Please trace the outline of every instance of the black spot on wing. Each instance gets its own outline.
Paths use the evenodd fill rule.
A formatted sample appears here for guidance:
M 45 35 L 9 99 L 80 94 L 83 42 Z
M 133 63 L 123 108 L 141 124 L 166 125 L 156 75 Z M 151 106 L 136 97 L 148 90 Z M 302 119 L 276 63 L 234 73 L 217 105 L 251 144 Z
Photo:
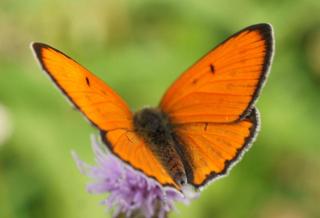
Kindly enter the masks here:
M 210 64 L 210 69 L 211 73 L 214 73 L 215 72 L 215 68 L 213 64 Z
M 88 77 L 84 78 L 86 79 L 86 83 L 90 88 L 90 81 Z

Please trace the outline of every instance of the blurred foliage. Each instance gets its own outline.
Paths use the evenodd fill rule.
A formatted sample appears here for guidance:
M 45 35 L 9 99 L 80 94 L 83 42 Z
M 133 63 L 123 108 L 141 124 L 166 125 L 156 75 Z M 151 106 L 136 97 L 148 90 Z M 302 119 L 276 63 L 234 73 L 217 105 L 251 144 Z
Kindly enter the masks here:
M 79 173 L 69 151 L 74 149 L 87 161 L 93 163 L 89 135 L 97 132 L 85 122 L 81 115 L 73 110 L 39 70 L 29 48 L 30 41 L 45 42 L 69 54 L 108 83 L 135 109 L 147 105 L 156 105 L 165 90 L 180 73 L 223 39 L 242 28 L 255 23 L 268 22 L 274 26 L 276 42 L 276 53 L 270 77 L 258 103 L 262 119 L 262 129 L 256 142 L 250 151 L 227 177 L 206 188 L 198 199 L 188 206 L 178 205 L 179 213 L 173 213 L 171 217 L 260 218 L 297 218 L 320 217 L 320 174 L 319 143 L 320 121 L 320 0 L 268 1 L 250 0 L 230 1 L 206 1 L 186 0 L 182 2 L 163 0 L 149 1 L 145 0 L 135 1 L 124 0 L 110 1 L 59 0 L 53 1 L 30 0 L 26 2 L 15 0 L 0 0 L 0 98 L 1 114 L 0 131 L 7 133 L 0 136 L 0 218 L 106 217 L 110 215 L 97 203 L 106 196 L 91 196 L 83 189 L 88 179 Z

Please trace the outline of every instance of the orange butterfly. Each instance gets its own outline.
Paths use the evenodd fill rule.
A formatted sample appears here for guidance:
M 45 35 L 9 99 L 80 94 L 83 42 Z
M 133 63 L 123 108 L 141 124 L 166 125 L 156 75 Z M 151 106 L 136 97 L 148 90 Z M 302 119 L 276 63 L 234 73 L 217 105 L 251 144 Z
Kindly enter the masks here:
M 273 34 L 271 24 L 257 24 L 246 28 L 233 35 L 216 47 L 180 76 L 166 92 L 157 108 L 145 108 L 139 111 L 132 113 L 125 102 L 107 85 L 101 80 L 68 56 L 57 50 L 45 44 L 33 42 L 32 47 L 42 68 L 75 106 L 100 130 L 102 139 L 112 153 L 126 163 L 165 186 L 172 186 L 179 190 L 186 184 L 199 188 L 216 178 L 225 174 L 228 170 L 241 156 L 255 138 L 259 125 L 259 119 L 258 112 L 254 105 L 268 74 L 273 52 Z

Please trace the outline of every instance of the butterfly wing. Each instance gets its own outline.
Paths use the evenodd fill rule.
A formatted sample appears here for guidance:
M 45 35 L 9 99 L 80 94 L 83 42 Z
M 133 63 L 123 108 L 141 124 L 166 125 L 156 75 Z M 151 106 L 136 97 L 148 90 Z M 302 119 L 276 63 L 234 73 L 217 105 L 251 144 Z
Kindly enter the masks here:
M 108 86 L 101 80 L 68 56 L 57 50 L 47 45 L 40 43 L 33 43 L 32 47 L 39 62 L 43 69 L 50 77 L 57 86 L 80 111 L 88 118 L 91 123 L 101 130 L 102 139 L 113 153 L 118 157 L 136 169 L 141 171 L 150 177 L 155 179 L 162 184 L 177 187 L 174 182 L 162 166 L 154 156 L 148 146 L 134 133 L 133 129 L 132 114 L 125 102 Z
M 259 125 L 258 113 L 254 106 L 256 100 L 267 76 L 272 58 L 273 48 L 273 38 L 272 27 L 268 24 L 259 24 L 248 27 L 233 35 L 219 45 L 183 74 L 178 79 L 168 90 L 160 103 L 160 107 L 169 117 L 175 132 L 179 146 L 183 148 L 183 157 L 188 163 L 189 173 L 188 182 L 196 187 L 202 187 L 213 179 L 226 173 L 230 167 L 243 153 L 253 140 Z
M 226 174 L 227 170 L 237 161 L 253 141 L 254 138 L 259 127 L 258 118 L 258 114 L 256 109 L 252 109 L 249 115 L 243 120 L 229 124 L 217 123 L 203 123 L 183 124 L 175 128 L 179 143 L 185 146 L 184 148 L 188 158 L 192 172 L 191 181 L 187 181 L 194 186 L 200 188 L 206 184 L 219 176 Z
M 230 122 L 242 119 L 247 115 L 254 104 L 256 99 L 267 76 L 272 56 L 273 48 L 273 38 L 272 27 L 268 24 L 258 24 L 246 28 L 235 34 L 219 45 L 179 77 L 175 83 L 170 87 L 159 104 L 163 111 L 170 115 L 172 122 L 176 124 L 200 122 L 210 122 L 221 123 Z
M 78 109 L 97 127 L 103 130 L 108 130 L 118 128 L 123 128 L 130 129 L 131 127 L 132 114 L 123 100 L 108 86 L 101 80 L 68 56 L 57 50 L 47 45 L 40 43 L 34 43 L 32 46 L 39 62 L 43 69 L 58 87 Z
M 157 180 L 161 184 L 165 186 L 170 186 L 175 188 L 180 189 L 180 188 L 174 181 L 160 163 L 149 148 L 145 143 L 144 140 L 139 137 L 132 131 L 121 129 L 106 132 L 102 131 L 101 134 L 103 140 L 110 150 L 124 161 L 130 165 L 134 168 L 142 172 L 148 176 Z

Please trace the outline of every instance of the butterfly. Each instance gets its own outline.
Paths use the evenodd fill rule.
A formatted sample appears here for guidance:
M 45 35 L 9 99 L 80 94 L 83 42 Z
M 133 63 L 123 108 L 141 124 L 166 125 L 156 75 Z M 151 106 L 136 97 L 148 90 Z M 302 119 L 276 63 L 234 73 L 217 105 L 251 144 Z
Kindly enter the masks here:
M 100 131 L 101 139 L 111 152 L 125 163 L 157 181 L 163 186 L 171 186 L 180 191 L 186 184 L 200 189 L 210 182 L 221 176 L 226 174 L 233 164 L 238 161 L 255 139 L 259 126 L 259 113 L 255 106 L 256 101 L 268 75 L 272 60 L 274 43 L 272 25 L 263 23 L 247 27 L 234 34 L 214 48 L 182 74 L 168 89 L 157 107 L 151 108 L 145 108 L 133 113 L 121 97 L 104 82 L 64 53 L 48 45 L 41 43 L 32 43 L 32 49 L 43 70 L 47 73 L 55 84 L 80 112 Z

